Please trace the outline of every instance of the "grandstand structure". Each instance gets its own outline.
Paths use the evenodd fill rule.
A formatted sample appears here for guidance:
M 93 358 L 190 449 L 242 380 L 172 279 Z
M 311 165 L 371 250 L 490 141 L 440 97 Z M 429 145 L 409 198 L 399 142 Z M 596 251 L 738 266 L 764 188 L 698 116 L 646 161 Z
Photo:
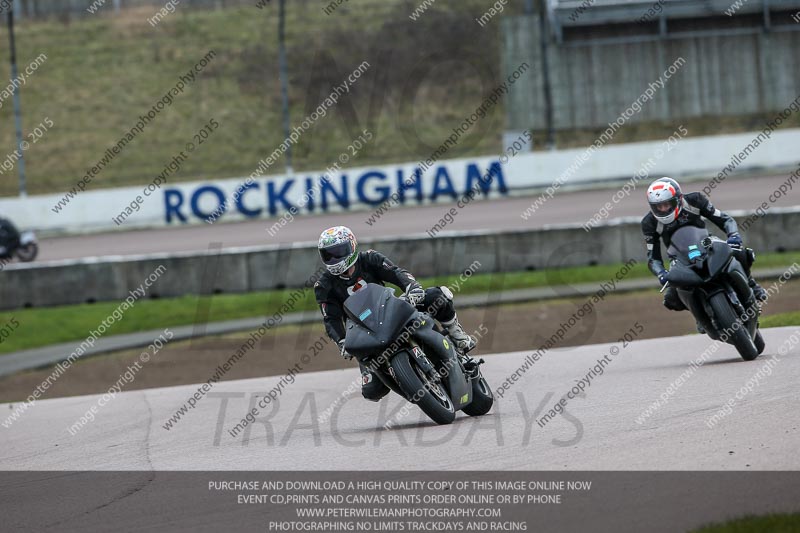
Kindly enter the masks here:
M 636 43 L 662 39 L 681 39 L 692 37 L 743 35 L 764 32 L 793 32 L 800 31 L 797 15 L 800 11 L 800 0 L 547 0 L 547 17 L 550 29 L 557 43 L 568 45 L 572 43 L 591 44 L 602 44 L 612 42 Z
M 626 119 L 627 123 L 677 123 L 683 120 L 721 117 L 768 116 L 787 108 L 800 93 L 800 0 L 547 0 L 537 15 L 508 17 L 503 21 L 504 67 L 507 71 L 523 59 L 534 60 L 519 90 L 510 95 L 506 109 L 509 131 L 529 129 L 550 131 L 604 129 L 635 101 L 642 105 Z M 649 87 L 656 93 L 643 100 L 640 95 Z M 666 72 L 678 60 L 681 69 L 666 75 Z

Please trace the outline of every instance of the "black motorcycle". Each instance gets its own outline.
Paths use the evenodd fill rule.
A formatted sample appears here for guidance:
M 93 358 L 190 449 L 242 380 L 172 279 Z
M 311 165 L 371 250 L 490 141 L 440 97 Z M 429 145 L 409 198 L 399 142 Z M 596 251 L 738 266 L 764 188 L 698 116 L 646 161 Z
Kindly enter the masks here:
M 454 344 L 441 327 L 430 315 L 419 311 L 406 300 L 395 296 L 392 289 L 371 283 L 357 291 L 345 301 L 346 327 L 345 350 L 374 372 L 387 387 L 418 406 L 437 424 L 449 424 L 454 420 L 458 409 L 471 416 L 485 415 L 493 406 L 493 395 L 479 368 L 484 360 L 477 361 L 455 351 Z
M 18 257 L 22 262 L 29 262 L 36 259 L 38 252 L 38 243 L 35 234 L 31 231 L 24 231 L 20 233 L 16 228 L 8 219 L 0 218 L 0 260 L 7 262 L 11 260 L 14 256 Z
M 709 234 L 707 230 L 691 226 L 679 228 L 672 236 L 668 254 L 672 262 L 668 275 L 668 283 L 674 285 L 683 304 L 691 311 L 698 323 L 712 339 L 726 342 L 735 346 L 742 358 L 749 361 L 754 359 L 764 351 L 765 344 L 759 329 L 760 305 L 756 300 L 748 283 L 748 277 L 742 264 L 745 260 L 751 265 L 754 258 L 751 250 L 733 246 Z

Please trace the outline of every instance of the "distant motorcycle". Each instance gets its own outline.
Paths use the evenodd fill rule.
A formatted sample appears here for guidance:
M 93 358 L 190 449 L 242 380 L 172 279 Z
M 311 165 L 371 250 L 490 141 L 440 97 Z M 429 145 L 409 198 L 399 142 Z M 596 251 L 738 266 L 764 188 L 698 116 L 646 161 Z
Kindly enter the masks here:
M 12 242 L 0 256 L 0 258 L 10 259 L 16 256 L 21 262 L 30 262 L 35 260 L 38 254 L 38 241 L 33 231 L 24 231 L 19 234 L 19 237 Z
M 686 226 L 679 229 L 672 235 L 668 255 L 672 261 L 668 276 L 668 283 L 676 286 L 679 297 L 712 339 L 721 340 L 724 332 L 726 342 L 735 346 L 743 360 L 754 360 L 766 347 L 759 328 L 760 307 L 748 283 L 748 278 L 741 261 L 752 261 L 751 251 L 732 246 L 722 240 L 710 235 L 707 230 L 691 226 Z
M 344 303 L 346 322 L 345 350 L 374 372 L 387 387 L 416 405 L 438 424 L 449 424 L 454 420 L 458 409 L 471 416 L 480 416 L 488 413 L 493 404 L 493 393 L 479 370 L 483 360 L 476 361 L 456 352 L 452 341 L 429 315 L 419 311 L 405 299 L 395 297 L 393 289 L 371 283 L 352 294 Z

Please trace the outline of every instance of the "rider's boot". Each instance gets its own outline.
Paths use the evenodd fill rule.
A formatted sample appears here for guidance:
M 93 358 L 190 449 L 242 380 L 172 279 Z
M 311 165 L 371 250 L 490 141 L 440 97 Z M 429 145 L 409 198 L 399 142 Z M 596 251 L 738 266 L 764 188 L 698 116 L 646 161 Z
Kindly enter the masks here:
M 701 324 L 699 320 L 696 320 L 696 326 L 698 333 L 702 334 L 706 334 L 706 330 L 704 328 Z
M 754 295 L 755 299 L 762 302 L 768 300 L 768 295 L 766 291 L 758 284 L 752 276 L 751 276 L 748 283 L 752 290 Z
M 454 316 L 452 320 L 446 322 L 442 322 L 442 325 L 454 342 L 459 351 L 465 354 L 476 347 L 477 343 L 476 339 L 466 333 L 461 325 L 458 321 L 458 317 Z

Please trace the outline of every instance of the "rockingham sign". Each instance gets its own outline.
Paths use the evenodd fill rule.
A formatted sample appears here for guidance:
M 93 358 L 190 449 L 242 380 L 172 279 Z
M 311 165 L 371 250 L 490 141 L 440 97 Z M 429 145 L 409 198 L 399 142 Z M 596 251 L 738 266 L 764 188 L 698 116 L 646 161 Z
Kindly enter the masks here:
M 121 229 L 174 226 L 263 219 L 267 228 L 281 217 L 342 211 L 377 211 L 383 208 L 438 203 L 456 204 L 468 191 L 482 189 L 481 199 L 501 198 L 509 195 L 538 194 L 573 165 L 568 184 L 585 186 L 608 180 L 628 180 L 638 172 L 664 141 L 658 140 L 606 146 L 597 149 L 585 164 L 574 165 L 585 149 L 581 148 L 523 153 L 510 157 L 493 156 L 422 162 L 299 173 L 294 175 L 259 176 L 176 183 L 169 176 L 146 202 L 132 202 L 142 191 L 142 185 L 111 189 L 90 188 L 70 200 L 69 208 L 55 216 L 51 209 L 63 196 L 63 191 L 22 198 L 0 198 L 0 215 L 11 219 L 18 227 L 54 233 L 75 233 Z M 661 175 L 706 177 L 716 175 L 744 145 L 752 139 L 753 133 L 685 138 L 648 169 L 651 176 Z M 800 129 L 779 130 L 740 166 L 737 171 L 796 167 L 796 149 L 800 141 Z M 127 205 L 132 212 L 118 226 L 113 221 Z M 140 183 L 147 183 L 151 177 L 143 177 Z
M 265 222 L 291 212 L 298 215 L 340 211 L 371 210 L 394 195 L 400 199 L 400 205 L 415 205 L 454 201 L 472 188 L 480 187 L 491 197 L 502 197 L 508 193 L 507 179 L 508 165 L 502 165 L 497 157 L 476 158 L 440 161 L 423 171 L 414 163 L 313 172 L 251 178 L 238 178 L 162 184 L 159 191 L 147 202 L 131 203 L 131 199 L 142 194 L 142 186 L 108 189 L 87 190 L 71 200 L 70 209 L 55 216 L 48 210 L 62 194 L 0 199 L 0 213 L 14 221 L 19 227 L 70 233 L 225 222 L 263 218 Z M 134 210 L 118 225 L 113 222 L 121 210 L 132 205 Z M 490 171 L 494 178 L 487 181 Z
M 181 184 L 164 190 L 163 221 L 167 226 L 181 223 L 206 221 L 222 210 L 219 220 L 227 218 L 252 218 L 275 217 L 291 210 L 306 214 L 334 211 L 366 209 L 379 205 L 396 193 L 401 203 L 415 205 L 456 199 L 474 187 L 482 187 L 503 196 L 508 192 L 500 162 L 494 159 L 445 161 L 423 173 L 412 165 L 346 170 L 331 176 L 304 174 L 288 177 L 267 177 L 247 183 L 236 180 L 228 180 L 215 183 Z M 484 177 L 493 169 L 497 179 L 488 180 Z

